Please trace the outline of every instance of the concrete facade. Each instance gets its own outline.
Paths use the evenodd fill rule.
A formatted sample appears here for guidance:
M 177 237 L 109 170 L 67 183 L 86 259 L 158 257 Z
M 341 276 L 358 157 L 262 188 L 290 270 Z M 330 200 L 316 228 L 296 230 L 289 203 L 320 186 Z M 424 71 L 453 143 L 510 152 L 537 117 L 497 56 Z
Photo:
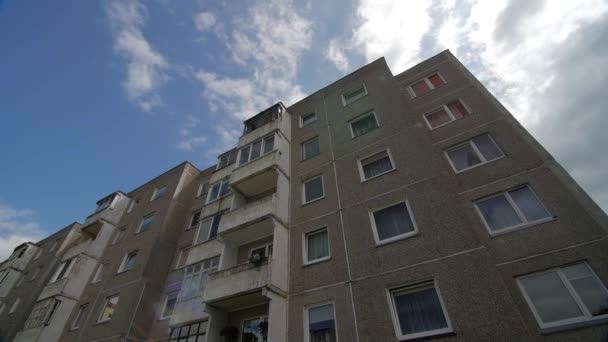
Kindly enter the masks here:
M 0 301 L 5 307 L 21 295 L 23 304 L 12 314 L 0 309 L 0 329 L 7 340 L 33 341 L 224 341 L 231 327 L 238 341 L 399 341 L 419 339 L 461 341 L 596 341 L 608 339 L 608 238 L 608 218 L 540 144 L 514 118 L 448 50 L 394 76 L 383 58 L 375 61 L 288 107 L 278 103 L 244 122 L 244 131 L 235 148 L 219 156 L 218 164 L 202 171 L 185 162 L 127 194 L 117 192 L 123 200 L 113 202 L 114 208 L 91 215 L 83 225 L 75 224 L 36 244 L 29 243 L 17 270 L 25 274 L 40 267 L 33 253 L 63 235 L 62 246 L 48 260 L 54 267 L 42 268 L 34 293 L 23 295 L 14 276 L 0 286 Z M 24 323 L 36 303 L 55 296 L 62 301 L 45 325 L 31 329 Z M 569 297 L 581 312 L 567 319 L 547 319 L 541 306 L 552 300 L 562 301 L 550 311 L 556 313 Z M 50 280 L 59 264 L 76 256 L 84 263 L 71 272 L 60 289 Z M 528 291 L 526 280 L 544 275 L 558 277 L 559 284 Z M 492 200 L 506 203 L 520 222 L 498 227 L 508 209 L 482 206 Z M 463 170 L 452 152 L 469 145 Z M 385 218 L 388 210 L 399 210 L 399 220 Z M 431 116 L 444 109 L 441 125 Z M 131 268 L 124 270 L 132 253 L 137 253 Z M 0 265 L 0 270 L 11 268 L 13 258 Z M 427 296 L 421 309 L 417 304 L 422 293 Z M 373 113 L 374 120 L 355 125 Z

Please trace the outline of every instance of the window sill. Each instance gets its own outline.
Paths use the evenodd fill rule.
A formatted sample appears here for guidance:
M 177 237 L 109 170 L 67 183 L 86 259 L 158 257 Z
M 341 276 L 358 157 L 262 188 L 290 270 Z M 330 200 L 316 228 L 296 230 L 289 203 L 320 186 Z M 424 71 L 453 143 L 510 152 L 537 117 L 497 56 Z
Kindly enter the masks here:
M 555 221 L 557 220 L 557 216 L 552 216 L 554 217 L 547 218 L 517 226 L 506 228 L 502 230 L 494 232 L 487 228 L 491 237 L 495 237 L 499 236 L 520 230 L 528 228 L 545 223 Z
M 371 133 L 379 129 L 380 127 L 381 126 L 376 126 L 376 127 L 362 134 L 355 136 L 354 137 L 351 132 L 351 136 L 351 140 L 353 140 L 366 135 Z
M 433 131 L 457 121 L 466 117 L 473 115 L 475 113 L 470 112 L 470 113 L 458 118 L 442 124 L 438 126 L 434 127 L 432 127 L 426 118 L 423 119 L 426 123 L 429 129 L 429 131 Z M 431 113 L 433 113 L 432 111 Z
M 123 270 L 117 272 L 116 274 L 119 275 L 117 274 L 122 274 L 132 270 L 134 269 L 132 267 L 131 269 Z
M 301 162 L 304 162 L 312 159 L 318 156 L 320 156 L 320 153 L 317 154 L 312 156 L 311 156 L 302 159 Z
M 421 341 L 433 339 L 438 338 L 456 336 L 456 333 L 453 331 L 449 331 L 445 332 L 441 332 L 434 334 L 430 334 L 422 336 L 416 337 L 399 337 L 399 341 L 401 342 L 412 341 Z
M 158 319 L 156 320 L 159 321 L 166 321 L 171 319 L 171 316 L 167 316 L 169 317 L 161 317 Z
M 376 241 L 376 247 L 380 247 L 386 245 L 403 240 L 415 237 L 419 235 L 419 234 L 418 230 L 414 232 L 394 237 L 384 240 L 380 241 Z
M 389 173 L 397 170 L 397 168 L 392 168 L 394 169 L 389 170 L 374 176 L 366 179 L 362 179 L 361 182 L 361 183 L 365 183 L 366 182 L 374 179 Z
M 228 193 L 230 194 L 227 194 L 221 197 L 219 197 L 211 201 L 205 203 L 205 205 L 208 205 L 219 201 L 220 200 L 229 196 L 233 194 L 232 193 Z
M 441 85 L 433 88 L 423 94 L 419 95 L 416 95 L 412 96 L 412 92 L 414 91 L 411 92 L 406 89 L 406 90 L 409 94 L 411 98 L 411 100 L 414 100 L 423 97 L 428 94 L 447 85 L 449 83 L 444 81 L 444 84 Z M 410 88 L 412 87 L 408 86 L 406 87 L 412 89 Z
M 309 266 L 325 262 L 331 260 L 331 256 L 327 256 L 329 257 L 326 257 L 318 259 L 311 261 L 305 262 L 303 263 L 303 267 Z
M 94 326 L 106 324 L 112 321 L 110 320 L 112 319 L 107 319 L 109 320 L 99 321 L 94 324 Z
M 499 160 L 507 157 L 503 151 L 503 156 L 500 157 L 489 161 L 484 162 L 465 168 L 461 170 L 457 170 L 452 166 L 453 171 L 454 169 L 455 174 L 460 174 L 470 170 L 473 169 L 492 163 Z
M 323 196 L 312 200 L 304 203 L 303 202 L 301 206 L 303 207 L 321 200 L 325 198 L 326 197 L 324 194 Z
M 597 325 L 608 323 L 608 316 L 604 315 L 605 316 L 597 318 L 589 320 L 573 323 L 547 328 L 541 328 L 539 332 L 542 335 L 546 335 L 566 331 L 579 329 Z

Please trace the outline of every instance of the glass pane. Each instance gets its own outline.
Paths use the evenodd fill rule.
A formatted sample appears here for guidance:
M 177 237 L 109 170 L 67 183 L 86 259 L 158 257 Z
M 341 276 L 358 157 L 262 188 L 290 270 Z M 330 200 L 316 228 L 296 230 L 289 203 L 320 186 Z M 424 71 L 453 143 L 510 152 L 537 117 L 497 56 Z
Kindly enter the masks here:
M 264 139 L 264 149 L 263 153 L 265 154 L 268 153 L 274 149 L 274 136 L 271 136 Z
M 309 202 L 315 199 L 317 199 L 323 197 L 324 193 L 323 192 L 322 177 L 318 177 L 314 179 L 306 182 L 304 187 L 305 195 L 305 202 Z
M 497 231 L 501 229 L 517 225 L 522 222 L 504 195 L 501 195 L 496 197 L 478 202 L 476 204 L 488 225 L 491 231 Z
M 133 254 L 129 254 L 126 261 L 124 269 L 126 270 L 130 270 L 131 269 L 135 266 L 135 262 L 137 254 L 135 253 Z
M 373 214 L 377 232 L 380 241 L 400 235 L 412 232 L 415 230 L 405 203 L 399 203 L 399 204 L 374 212 Z
M 229 185 L 229 181 L 227 180 L 223 180 L 225 181 L 222 181 L 220 190 L 219 195 L 219 197 L 223 197 L 226 196 L 231 193 L 231 191 Z
M 201 225 L 199 229 L 199 234 L 198 234 L 196 242 L 197 244 L 202 242 L 208 240 L 208 238 L 211 227 L 212 220 L 210 219 L 209 219 L 202 222 L 201 221 Z
M 578 264 L 563 268 L 562 270 L 593 317 L 594 316 L 608 314 L 608 292 L 599 279 L 593 274 L 585 263 Z
M 316 139 L 311 140 L 303 144 L 304 150 L 304 159 L 307 159 L 317 155 L 320 153 L 319 143 L 318 138 L 314 138 Z
M 563 273 L 564 273 L 569 280 L 573 280 L 584 277 L 591 276 L 592 274 L 588 267 L 585 263 L 580 263 L 574 265 L 562 268 Z
M 365 117 L 351 123 L 351 125 L 354 137 L 362 135 L 373 130 L 378 127 L 376 120 L 373 114 L 370 114 Z
M 369 158 L 361 161 L 365 179 L 369 179 L 370 178 L 384 173 L 393 169 L 393 165 L 392 165 L 391 161 L 386 152 L 382 152 L 383 158 L 368 162 Z M 370 158 L 376 158 L 375 157 Z
M 443 312 L 440 301 L 435 288 L 428 288 L 420 291 L 394 295 L 395 307 L 399 321 L 401 332 L 404 335 L 447 328 L 448 325 Z
M 315 121 L 316 121 L 316 113 L 310 113 L 310 114 L 302 116 L 302 125 L 305 126 Z
M 100 316 L 100 321 L 103 321 L 110 320 L 112 317 L 118 302 L 119 296 L 115 296 L 113 297 L 108 298 L 107 302 L 101 317 Z
M 310 342 L 329 342 L 336 341 L 336 335 L 335 322 L 333 314 L 333 305 L 331 304 L 320 306 L 308 309 L 309 327 Z
M 260 328 L 260 323 L 262 323 L 262 320 L 258 318 L 255 319 L 245 320 L 243 325 L 242 340 L 244 342 L 261 342 L 266 340 L 262 336 L 262 332 Z
M 255 142 L 252 145 L 252 149 L 251 156 L 250 160 L 254 160 L 258 158 L 261 154 L 262 141 L 260 140 Z
M 250 147 L 248 146 L 242 149 L 241 149 L 239 161 L 239 165 L 241 165 L 249 161 L 249 151 Z
M 430 75 L 429 79 L 431 83 L 432 83 L 434 87 L 438 87 L 444 84 L 444 82 L 438 74 L 435 74 L 431 76 Z
M 503 152 L 502 152 L 488 134 L 483 135 L 479 136 L 472 139 L 478 149 L 486 160 L 486 161 L 490 161 L 504 156 Z
M 219 225 L 221 219 L 221 215 L 217 215 L 215 216 L 214 216 L 209 235 L 209 239 L 211 240 L 216 238 Z
M 469 114 L 468 112 L 462 103 L 458 100 L 447 104 L 447 106 L 455 118 L 457 119 Z
M 443 108 L 441 109 L 436 111 L 432 113 L 426 115 L 426 117 L 431 127 L 434 128 L 449 122 L 451 121 L 451 119 L 447 112 Z
M 345 101 L 347 104 L 352 102 L 361 97 L 365 95 L 365 91 L 364 87 L 362 87 L 344 94 L 343 96 L 344 96 Z
M 429 91 L 430 90 L 428 86 L 424 80 L 422 80 L 412 85 L 411 87 L 416 96 L 419 96 Z
M 450 159 L 456 170 L 460 171 L 465 169 L 479 164 L 482 162 L 481 160 L 471 145 L 468 142 L 467 144 L 457 148 L 451 150 L 447 152 Z
M 528 277 L 521 279 L 521 283 L 526 293 L 543 322 L 546 323 L 582 316 L 583 314 L 556 272 L 550 272 L 542 274 Z
M 153 216 L 148 216 L 143 219 L 142 225 L 140 229 L 140 233 L 141 232 L 148 230 L 150 228 L 153 221 Z
M 550 217 L 548 212 L 538 200 L 529 187 L 524 187 L 516 190 L 509 191 L 510 196 L 524 215 L 527 221 L 531 222 L 542 219 Z
M 219 193 L 220 185 L 221 185 L 219 181 L 218 183 L 216 183 L 212 186 L 210 195 L 209 200 L 210 201 L 217 199 Z
M 319 232 L 314 233 L 307 235 L 307 253 L 308 261 L 311 261 L 325 257 L 329 255 L 328 240 L 328 234 L 326 230 L 325 231 Z

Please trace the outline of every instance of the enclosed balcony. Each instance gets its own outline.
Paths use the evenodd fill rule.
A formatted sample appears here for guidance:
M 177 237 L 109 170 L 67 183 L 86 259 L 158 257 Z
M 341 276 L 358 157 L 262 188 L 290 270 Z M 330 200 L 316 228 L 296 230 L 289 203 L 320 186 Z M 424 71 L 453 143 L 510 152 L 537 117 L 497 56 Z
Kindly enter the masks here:
M 222 270 L 209 274 L 206 290 L 204 296 L 205 303 L 214 307 L 229 310 L 245 306 L 260 304 L 269 301 L 264 295 L 262 289 L 271 284 L 271 267 L 267 258 L 256 264 L 252 263 L 246 263 Z

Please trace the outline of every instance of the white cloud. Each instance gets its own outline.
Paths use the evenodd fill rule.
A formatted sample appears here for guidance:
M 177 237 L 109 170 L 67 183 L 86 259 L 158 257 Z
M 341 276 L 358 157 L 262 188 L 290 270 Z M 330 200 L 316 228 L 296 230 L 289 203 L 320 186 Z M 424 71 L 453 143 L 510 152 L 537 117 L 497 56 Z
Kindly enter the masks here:
M 202 121 L 193 115 L 186 116 L 186 121 L 183 125 L 178 131 L 179 140 L 177 144 L 177 148 L 181 150 L 187 151 L 191 151 L 197 147 L 204 145 L 207 142 L 208 138 L 203 135 L 197 134 L 199 124 Z
M 215 24 L 216 23 L 216 19 L 212 12 L 201 12 L 194 16 L 194 23 L 196 28 L 200 31 L 207 31 L 211 29 Z
M 349 62 L 341 46 L 340 42 L 336 39 L 332 39 L 329 43 L 325 56 L 328 60 L 335 64 L 338 69 L 343 72 L 347 71 L 349 68 Z
M 35 242 L 41 239 L 44 235 L 40 229 L 39 224 L 35 221 L 33 211 L 28 209 L 17 209 L 0 202 L 0 261 L 6 259 L 19 244 L 30 241 Z
M 146 8 L 136 0 L 112 1 L 107 3 L 106 11 L 114 37 L 114 48 L 127 62 L 127 79 L 122 83 L 129 99 L 138 104 L 144 111 L 149 111 L 162 103 L 159 91 L 160 87 L 170 78 L 166 72 L 168 64 L 163 56 L 150 45 L 143 35 L 141 30 L 145 22 Z

